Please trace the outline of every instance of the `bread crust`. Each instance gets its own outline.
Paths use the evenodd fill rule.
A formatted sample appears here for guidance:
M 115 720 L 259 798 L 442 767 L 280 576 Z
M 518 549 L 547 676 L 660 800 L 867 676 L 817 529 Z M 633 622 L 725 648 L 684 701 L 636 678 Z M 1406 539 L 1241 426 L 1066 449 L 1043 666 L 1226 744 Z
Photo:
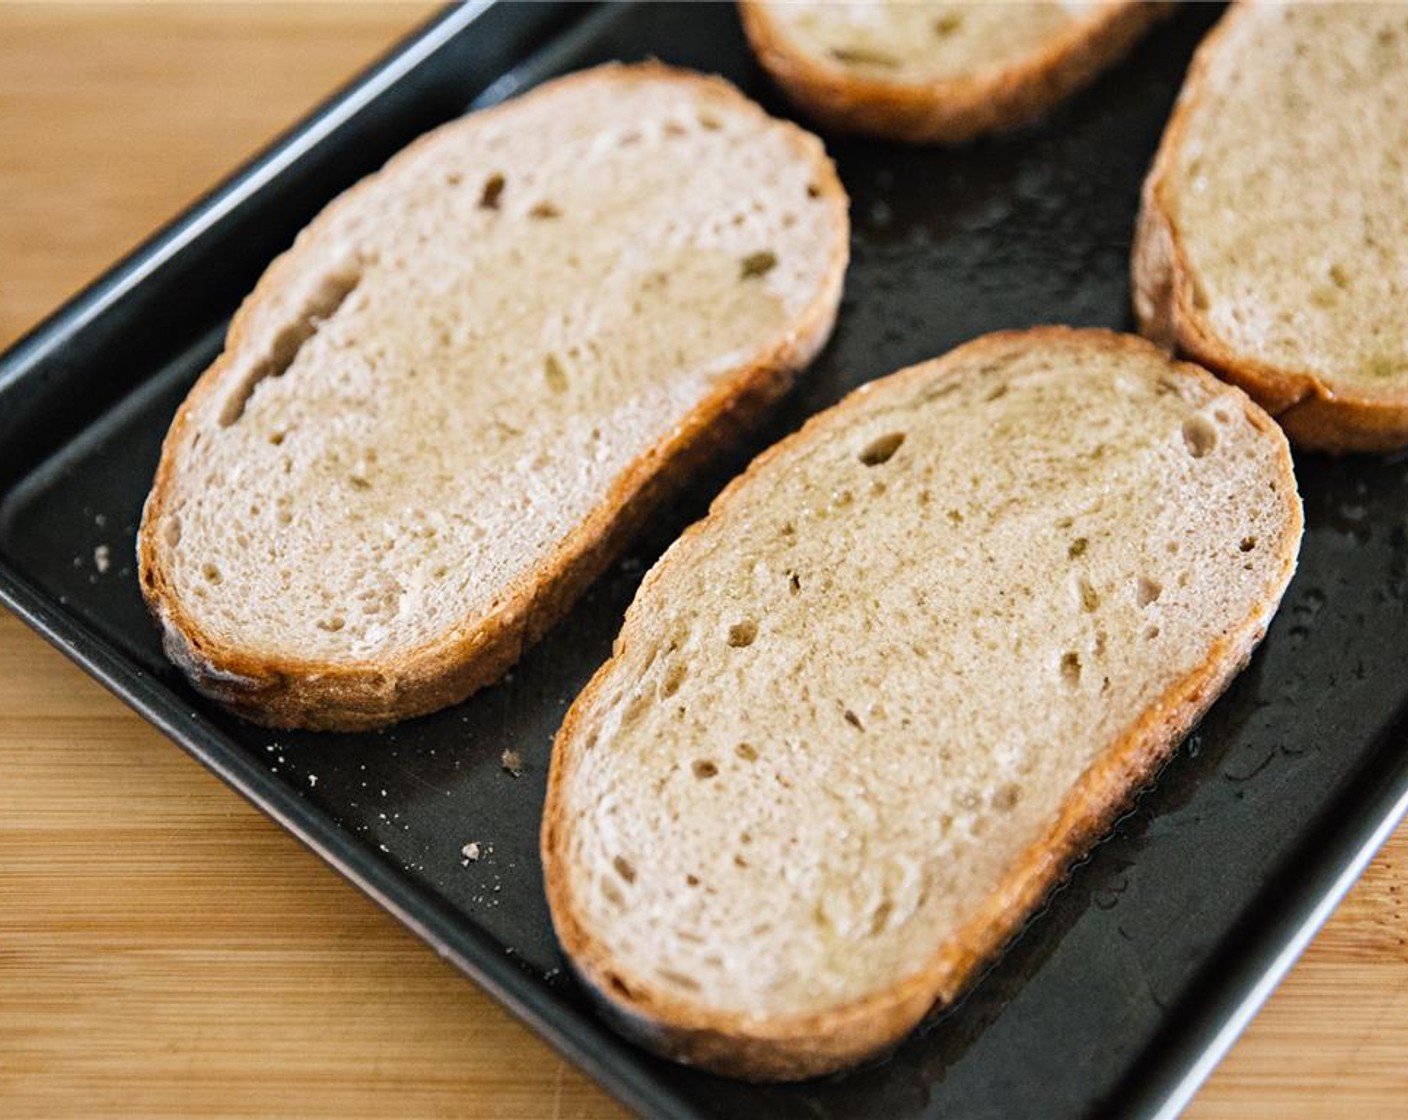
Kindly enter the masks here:
M 670 434 L 642 453 L 614 481 L 595 508 L 531 571 L 507 586 L 489 613 L 468 618 L 430 642 L 387 659 L 352 662 L 286 658 L 236 646 L 200 629 L 172 583 L 169 548 L 157 530 L 180 468 L 179 458 L 199 403 L 225 386 L 225 377 L 263 307 L 317 263 L 304 236 L 272 262 L 232 319 L 223 352 L 198 380 L 171 423 L 144 511 L 137 549 L 142 593 L 162 632 L 163 648 L 199 691 L 247 719 L 270 727 L 344 731 L 372 729 L 449 706 L 494 682 L 565 613 L 585 589 L 609 565 L 653 509 L 703 463 L 753 425 L 825 344 L 835 323 L 849 253 L 847 197 L 832 164 L 813 137 L 788 122 L 768 118 L 786 129 L 794 149 L 812 164 L 814 183 L 834 214 L 833 244 L 827 271 L 815 295 L 780 342 L 718 378 L 712 391 L 684 416 Z M 452 122 L 421 137 L 388 162 L 387 169 L 471 119 L 482 121 L 549 92 L 587 84 L 671 80 L 731 99 L 737 111 L 768 116 L 727 81 L 653 62 L 631 65 L 611 64 L 557 79 L 517 99 Z M 381 172 L 351 187 L 322 211 L 304 234 L 357 203 Z
M 828 128 L 838 132 L 862 134 L 914 144 L 958 143 L 1033 120 L 1085 85 L 1128 52 L 1147 29 L 1173 9 L 1169 4 L 1127 0 L 1105 5 L 1085 19 L 1075 21 L 1042 48 L 1009 65 L 980 71 L 958 78 L 918 82 L 891 81 L 859 75 L 839 63 L 811 55 L 799 49 L 773 17 L 765 0 L 738 0 L 743 26 L 759 61 L 797 107 Z
M 1288 509 L 1288 531 L 1273 546 L 1280 561 L 1279 578 L 1239 624 L 1226 632 L 1202 664 L 1167 689 L 1082 776 L 1066 798 L 1053 825 L 1015 863 L 970 922 L 940 947 L 925 966 L 888 989 L 825 1012 L 758 1019 L 720 1012 L 626 973 L 579 920 L 564 856 L 565 835 L 571 826 L 563 792 L 581 751 L 579 723 L 626 654 L 624 639 L 570 708 L 554 743 L 541 840 L 546 889 L 556 933 L 574 970 L 613 1025 L 639 1043 L 670 1058 L 722 1074 L 752 1080 L 799 1080 L 847 1067 L 892 1047 L 937 1003 L 950 1003 L 971 983 L 1081 855 L 1103 835 L 1172 754 L 1177 745 L 1251 658 L 1294 571 L 1303 522 L 1288 444 L 1274 421 L 1252 400 L 1242 398 L 1247 420 L 1277 443 L 1277 493 Z M 1147 340 L 1104 330 L 1042 327 L 991 334 L 961 346 L 942 358 L 897 372 L 890 378 L 918 380 L 950 367 L 1019 345 L 1059 344 L 1079 339 L 1125 353 L 1158 353 Z M 810 440 L 820 424 L 861 403 L 864 387 L 759 456 L 713 503 L 706 518 L 685 532 L 698 534 L 705 522 L 726 515 L 736 493 L 780 454 Z M 1189 363 L 1171 363 L 1211 387 L 1217 383 L 1209 373 Z M 642 589 L 661 578 L 669 555 L 648 574 Z
M 1144 185 L 1131 262 L 1133 305 L 1140 332 L 1166 350 L 1194 361 L 1244 390 L 1277 420 L 1293 444 L 1302 449 L 1339 454 L 1358 452 L 1390 452 L 1408 446 L 1408 386 L 1371 397 L 1337 389 L 1328 380 L 1312 371 L 1275 366 L 1238 352 L 1234 345 L 1220 337 L 1198 304 L 1196 272 L 1190 262 L 1170 199 L 1177 157 L 1192 120 L 1202 102 L 1214 56 L 1237 20 L 1248 17 L 1243 5 L 1234 5 L 1200 44 Z

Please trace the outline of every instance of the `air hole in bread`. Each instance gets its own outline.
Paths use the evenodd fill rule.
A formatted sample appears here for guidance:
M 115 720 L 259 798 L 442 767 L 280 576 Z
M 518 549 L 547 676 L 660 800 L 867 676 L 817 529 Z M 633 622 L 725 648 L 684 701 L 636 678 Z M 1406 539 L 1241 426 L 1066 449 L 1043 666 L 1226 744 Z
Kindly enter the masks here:
M 992 796 L 991 804 L 994 809 L 1005 812 L 1014 809 L 1021 800 L 1021 787 L 1014 783 L 1008 783 L 998 788 Z
M 317 620 L 315 624 L 318 629 L 328 632 L 337 632 L 343 629 L 345 625 L 345 619 L 340 615 L 334 615 L 326 618 Z
M 668 668 L 661 684 L 661 694 L 667 698 L 673 696 L 679 689 L 687 674 L 687 667 L 681 662 L 676 662 Z
M 494 210 L 499 209 L 502 194 L 506 184 L 505 176 L 501 173 L 494 173 L 486 180 L 481 192 L 479 203 L 480 208 Z
M 744 280 L 760 278 L 768 274 L 777 264 L 777 255 L 768 249 L 750 254 L 742 259 L 740 267 L 740 278 Z
M 1078 584 L 1082 608 L 1087 612 L 1093 612 L 1099 607 L 1100 599 L 1098 592 L 1086 579 L 1082 578 Z
M 669 969 L 660 968 L 655 971 L 657 975 L 671 985 L 693 991 L 700 991 L 701 985 L 693 978 Z
M 712 760 L 705 759 L 703 760 L 695 760 L 692 765 L 692 771 L 696 779 L 704 780 L 708 780 L 718 775 L 718 765 Z
M 720 131 L 723 127 L 722 120 L 710 112 L 700 112 L 697 117 L 698 122 L 701 127 L 708 131 Z
M 175 548 L 179 543 L 182 533 L 182 526 L 179 516 L 171 515 L 165 519 L 162 532 L 164 541 L 168 547 Z
M 1069 651 L 1062 655 L 1060 663 L 1060 671 L 1062 678 L 1068 686 L 1074 687 L 1079 684 L 1082 670 L 1080 655 L 1074 651 Z
M 843 711 L 843 719 L 853 727 L 860 731 L 864 731 L 864 726 L 858 715 L 852 710 L 848 708 Z
M 876 936 L 883 932 L 887 925 L 890 917 L 893 912 L 893 902 L 886 897 L 873 911 L 869 925 L 870 936 Z
M 244 413 L 248 401 L 258 384 L 268 378 L 280 377 L 290 368 L 302 348 L 326 320 L 332 318 L 361 281 L 361 266 L 350 266 L 327 276 L 309 299 L 296 319 L 275 334 L 267 355 L 253 366 L 249 372 L 234 388 L 224 405 L 219 418 L 221 427 L 229 427 L 238 421 Z
M 628 726 L 638 721 L 645 713 L 652 703 L 652 698 L 643 691 L 636 693 L 629 702 L 622 716 L 622 726 Z
M 1160 633 L 1160 628 L 1156 625 L 1151 625 L 1145 632 L 1145 638 L 1148 640 L 1153 640 L 1159 637 Z
M 746 859 L 740 854 L 736 853 L 733 857 L 733 862 L 735 866 L 745 869 L 750 866 Z
M 609 880 L 602 880 L 600 889 L 603 897 L 612 905 L 619 909 L 626 909 L 626 900 L 619 888 L 615 883 Z
M 685 878 L 686 886 L 695 887 L 700 884 L 700 879 L 696 876 L 692 874 L 687 874 Z
M 932 28 L 934 35 L 941 38 L 947 37 L 957 32 L 962 25 L 963 20 L 961 15 L 957 13 L 949 13 L 933 21 Z
M 993 402 L 998 400 L 1005 396 L 1008 391 L 1008 387 L 1006 383 L 1000 383 L 986 393 L 984 400 L 986 402 Z
M 883 464 L 889 461 L 905 441 L 905 433 L 894 432 L 878 437 L 861 450 L 858 456 L 860 462 L 867 467 L 871 467 Z
M 799 593 L 801 589 L 801 581 L 799 575 L 794 571 L 787 572 L 789 593 L 794 595 Z
M 753 837 L 749 831 L 746 830 L 741 832 L 739 837 L 740 843 L 747 845 L 752 843 Z
M 538 220 L 554 219 L 560 216 L 560 210 L 552 202 L 544 200 L 534 205 L 529 211 L 529 217 Z
M 749 762 L 755 762 L 759 758 L 758 753 L 755 747 L 748 743 L 742 742 L 735 747 L 735 754 L 740 758 Z
M 1083 555 L 1088 550 L 1088 538 L 1082 537 L 1073 541 L 1068 548 L 1068 558 L 1075 559 Z
M 1162 591 L 1162 586 L 1158 581 L 1145 577 L 1140 577 L 1137 582 L 1136 591 L 1136 602 L 1141 608 L 1146 607 L 1158 600 Z
M 555 354 L 548 353 L 544 360 L 544 376 L 549 389 L 555 393 L 565 392 L 568 388 L 568 377 L 562 364 Z
M 219 585 L 222 581 L 223 577 L 219 569 L 215 564 L 207 562 L 202 565 L 201 569 L 201 573 L 204 579 L 209 583 Z
M 822 193 L 820 187 L 816 183 L 809 183 L 806 189 L 808 198 L 812 199 L 816 199 L 820 197 Z
M 855 46 L 851 47 L 832 47 L 829 52 L 833 59 L 846 65 L 867 66 L 884 69 L 894 69 L 899 67 L 899 60 L 894 56 L 885 52 L 865 47 Z
M 1241 552 L 1245 553 L 1254 550 L 1257 545 L 1257 538 L 1254 536 L 1247 536 L 1242 539 L 1239 546 Z
M 623 856 L 617 854 L 612 861 L 613 870 L 628 884 L 633 884 L 636 879 L 636 870 L 633 864 Z
M 744 619 L 730 626 L 727 637 L 727 642 L 730 647 L 737 648 L 744 648 L 752 645 L 757 636 L 758 628 L 756 621 L 752 619 Z
M 1216 428 L 1204 416 L 1194 416 L 1187 419 L 1182 426 L 1182 435 L 1189 454 L 1196 459 L 1203 458 L 1214 450 L 1218 439 Z
M 269 444 L 273 446 L 281 446 L 285 439 L 287 434 L 285 431 L 280 430 L 270 434 L 268 438 Z

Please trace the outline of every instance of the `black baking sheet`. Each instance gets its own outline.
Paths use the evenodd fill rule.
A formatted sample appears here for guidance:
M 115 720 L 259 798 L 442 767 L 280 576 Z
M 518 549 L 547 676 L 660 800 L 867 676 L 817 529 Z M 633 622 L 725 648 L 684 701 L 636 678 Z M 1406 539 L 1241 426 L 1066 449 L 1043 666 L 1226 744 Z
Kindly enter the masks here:
M 932 1019 L 889 1059 L 839 1077 L 784 1088 L 729 1083 L 651 1058 L 602 1028 L 567 975 L 549 926 L 535 846 L 551 738 L 569 701 L 605 656 L 642 572 L 748 456 L 860 383 L 994 329 L 1050 322 L 1129 327 L 1127 261 L 1139 188 L 1193 46 L 1219 13 L 1203 6 L 1181 10 L 1124 63 L 1041 125 L 949 152 L 826 137 L 853 203 L 853 258 L 835 339 L 766 428 L 659 517 L 631 551 L 503 682 L 453 709 L 373 735 L 274 733 L 241 723 L 195 695 L 166 662 L 140 600 L 132 561 L 134 533 L 163 434 L 177 403 L 217 350 L 230 313 L 266 263 L 327 200 L 429 126 L 558 74 L 609 59 L 656 58 L 725 74 L 777 114 L 790 112 L 747 55 L 732 7 L 495 5 L 454 9 L 403 46 L 0 358 L 0 599 L 242 793 L 270 813 L 637 1111 L 659 1116 L 861 1118 L 1170 1115 L 1180 1108 L 1404 811 L 1408 641 L 1408 467 L 1400 460 L 1297 458 L 1308 523 L 1300 570 L 1261 651 L 1145 795 L 959 1006 Z M 518 778 L 500 764 L 510 747 L 526 764 Z

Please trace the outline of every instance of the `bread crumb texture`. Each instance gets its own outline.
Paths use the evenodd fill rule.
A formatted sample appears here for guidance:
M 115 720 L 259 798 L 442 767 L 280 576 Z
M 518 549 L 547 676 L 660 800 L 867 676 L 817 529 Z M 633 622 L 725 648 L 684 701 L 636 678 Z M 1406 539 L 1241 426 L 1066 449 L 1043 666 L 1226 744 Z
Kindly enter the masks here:
M 608 665 L 578 702 L 557 745 L 548 859 L 556 919 L 604 989 L 615 976 L 635 1009 L 685 1004 L 747 1036 L 750 1025 L 842 1009 L 921 973 L 1056 823 L 1076 781 L 1176 685 L 1220 658 L 1238 660 L 1259 636 L 1293 570 L 1301 519 L 1284 438 L 1242 393 L 1137 341 L 1101 332 L 1044 331 L 993 337 L 866 387 L 761 459 L 648 574 Z
M 215 377 L 196 391 L 166 457 L 171 467 L 156 522 L 144 530 L 155 542 L 165 601 L 177 601 L 202 651 L 229 650 L 262 662 L 381 665 L 447 635 L 464 634 L 539 576 L 568 535 L 604 508 L 614 482 L 678 434 L 680 424 L 725 381 L 761 359 L 820 344 L 833 309 L 845 253 L 844 197 L 832 179 L 822 192 L 815 176 L 831 173 L 818 140 L 770 117 L 723 82 L 651 66 L 605 68 L 449 125 L 417 143 L 325 211 L 270 271 L 242 312 Z
M 1081 18 L 1081 8 L 1065 3 L 1011 3 L 875 2 L 871 0 L 806 0 L 802 2 L 768 2 L 768 16 L 799 51 L 874 81 L 913 83 L 949 80 L 988 68 L 999 69 L 1032 55 Z
M 1190 105 L 1180 147 L 1160 187 L 1193 278 L 1193 309 L 1216 335 L 1240 355 L 1279 369 L 1314 374 L 1334 390 L 1373 396 L 1408 385 L 1408 51 L 1408 9 L 1400 4 L 1257 4 L 1242 5 L 1226 22 L 1214 49 L 1207 51 L 1197 100 Z

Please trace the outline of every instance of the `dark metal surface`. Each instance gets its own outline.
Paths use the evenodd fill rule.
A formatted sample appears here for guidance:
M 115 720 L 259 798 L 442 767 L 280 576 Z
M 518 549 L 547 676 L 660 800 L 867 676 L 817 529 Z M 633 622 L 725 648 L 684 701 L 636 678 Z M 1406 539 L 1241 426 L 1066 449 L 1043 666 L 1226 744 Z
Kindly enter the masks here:
M 736 1085 L 657 1061 L 602 1028 L 562 970 L 543 898 L 535 845 L 550 742 L 566 705 L 605 656 L 642 571 L 749 455 L 858 384 L 991 329 L 1051 322 L 1129 327 L 1127 261 L 1139 186 L 1193 46 L 1217 13 L 1192 7 L 1155 32 L 1132 58 L 1039 127 L 951 152 L 827 139 L 853 202 L 853 261 L 836 338 L 766 430 L 689 492 L 506 681 L 454 709 L 374 735 L 272 733 L 238 722 L 194 695 L 163 658 L 134 579 L 133 537 L 161 438 L 178 401 L 215 352 L 231 311 L 265 264 L 324 202 L 429 125 L 560 72 L 612 58 L 656 58 L 726 74 L 776 113 L 788 112 L 747 56 L 732 8 L 691 6 L 606 9 L 504 6 L 456 10 L 290 135 L 0 359 L 0 598 L 203 762 L 298 835 L 630 1105 L 649 1115 L 856 1118 L 1150 1115 L 1179 1108 L 1403 811 L 1408 782 L 1404 701 L 1408 696 L 1408 468 L 1401 461 L 1297 459 L 1308 523 L 1300 571 L 1261 652 L 1145 795 L 957 1008 L 934 1018 L 887 1060 L 841 1077 L 786 1088 Z M 499 765 L 504 748 L 520 752 L 527 770 L 516 778 Z M 467 864 L 460 849 L 473 841 L 482 857 Z

